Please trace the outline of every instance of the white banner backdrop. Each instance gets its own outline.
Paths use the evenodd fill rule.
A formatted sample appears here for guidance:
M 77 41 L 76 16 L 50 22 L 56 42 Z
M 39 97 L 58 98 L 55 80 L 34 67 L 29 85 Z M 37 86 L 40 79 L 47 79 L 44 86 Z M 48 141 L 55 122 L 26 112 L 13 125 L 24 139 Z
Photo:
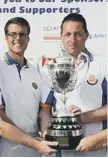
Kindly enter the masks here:
M 107 0 L 0 0 L 0 57 L 2 58 L 4 53 L 8 49 L 5 41 L 4 28 L 5 24 L 10 18 L 15 17 L 17 16 L 26 18 L 30 24 L 31 27 L 30 40 L 25 56 L 31 61 L 34 61 L 39 59 L 42 54 L 46 55 L 51 57 L 56 55 L 60 51 L 59 47 L 60 41 L 60 25 L 63 19 L 67 14 L 72 13 L 79 13 L 83 15 L 86 19 L 88 28 L 90 35 L 86 44 L 86 47 L 93 53 L 106 56 L 107 52 Z

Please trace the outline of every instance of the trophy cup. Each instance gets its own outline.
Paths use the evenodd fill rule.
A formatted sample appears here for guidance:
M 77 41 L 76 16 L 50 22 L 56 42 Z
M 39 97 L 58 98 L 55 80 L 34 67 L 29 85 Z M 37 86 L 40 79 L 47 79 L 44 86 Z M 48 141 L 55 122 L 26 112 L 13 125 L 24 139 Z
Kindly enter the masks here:
M 58 149 L 56 150 L 69 149 L 75 149 L 83 136 L 83 130 L 81 125 L 78 119 L 78 116 L 74 116 L 74 114 L 73 113 L 66 110 L 66 106 L 65 104 L 67 99 L 66 94 L 66 93 L 71 91 L 77 88 L 77 73 L 75 69 L 75 65 L 74 64 L 73 59 L 71 56 L 67 55 L 63 49 L 60 54 L 56 58 L 50 59 L 52 58 L 47 58 L 43 57 L 43 59 L 45 63 L 42 67 L 46 69 L 46 77 L 42 77 L 50 84 L 52 89 L 54 92 L 59 94 L 59 97 L 58 97 L 55 110 L 52 113 L 52 118 L 49 124 L 48 123 L 47 133 L 45 137 L 46 140 L 51 141 L 55 141 L 59 142 L 58 146 L 52 148 Z M 43 69 L 40 73 L 42 74 Z

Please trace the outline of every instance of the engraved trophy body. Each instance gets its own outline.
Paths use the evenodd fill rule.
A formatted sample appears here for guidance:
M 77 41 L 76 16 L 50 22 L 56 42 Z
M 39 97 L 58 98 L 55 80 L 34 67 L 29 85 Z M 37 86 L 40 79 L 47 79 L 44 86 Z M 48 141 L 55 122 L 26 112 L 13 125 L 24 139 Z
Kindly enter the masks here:
M 72 57 L 68 55 L 62 50 L 58 57 L 52 59 L 44 58 L 45 62 L 46 70 L 47 70 L 48 80 L 47 82 L 50 82 L 52 89 L 54 92 L 59 94 L 59 98 L 58 96 L 57 101 L 55 108 L 55 109 L 52 114 L 52 118 L 50 123 L 49 124 L 47 129 L 47 133 L 45 137 L 46 140 L 51 141 L 55 141 L 59 142 L 59 145 L 53 148 L 59 149 L 57 150 L 66 149 L 75 149 L 76 147 L 79 143 L 83 135 L 83 130 L 77 116 L 73 116 L 72 112 L 67 111 L 66 104 L 65 104 L 67 99 L 66 94 L 66 93 L 71 91 L 75 89 L 76 88 L 77 78 L 77 73 L 75 70 L 75 66 Z M 47 80 L 46 77 L 45 80 Z

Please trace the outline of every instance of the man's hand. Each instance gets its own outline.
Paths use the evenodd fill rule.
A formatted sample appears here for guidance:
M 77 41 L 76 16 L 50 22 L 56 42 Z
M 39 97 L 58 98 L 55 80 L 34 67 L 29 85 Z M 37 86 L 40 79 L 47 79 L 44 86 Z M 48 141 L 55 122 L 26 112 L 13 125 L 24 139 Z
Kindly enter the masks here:
M 95 136 L 97 135 L 91 135 L 89 136 L 88 136 L 82 139 L 76 149 L 76 151 L 89 151 L 98 149 L 103 148 L 105 147 L 105 143 L 101 141 L 99 141 L 97 137 Z
M 55 153 L 58 151 L 56 150 L 51 148 L 50 146 L 54 146 L 58 145 L 58 142 L 52 142 L 43 140 L 39 142 L 37 149 L 39 152 L 47 156 L 51 156 L 50 155 Z
M 67 109 L 68 111 L 73 113 L 75 117 L 76 116 L 81 114 L 81 110 L 78 106 L 74 105 L 70 105 Z

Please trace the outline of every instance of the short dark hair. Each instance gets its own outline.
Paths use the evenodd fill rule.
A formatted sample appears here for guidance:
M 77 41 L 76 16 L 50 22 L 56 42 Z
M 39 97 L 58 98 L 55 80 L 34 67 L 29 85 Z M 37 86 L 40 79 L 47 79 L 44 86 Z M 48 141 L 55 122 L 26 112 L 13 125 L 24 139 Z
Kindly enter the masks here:
M 87 35 L 89 35 L 89 33 L 87 29 L 87 26 L 85 18 L 80 14 L 76 13 L 70 13 L 72 14 L 68 14 L 63 20 L 61 24 L 61 34 L 63 30 L 63 26 L 64 22 L 69 21 L 74 21 L 81 22 L 83 24 L 83 28 Z
M 7 35 L 8 31 L 8 26 L 11 24 L 17 24 L 23 26 L 27 28 L 27 33 L 29 36 L 30 30 L 30 26 L 27 20 L 21 17 L 13 17 L 15 18 L 10 18 L 12 19 L 8 20 L 4 28 L 5 35 Z

